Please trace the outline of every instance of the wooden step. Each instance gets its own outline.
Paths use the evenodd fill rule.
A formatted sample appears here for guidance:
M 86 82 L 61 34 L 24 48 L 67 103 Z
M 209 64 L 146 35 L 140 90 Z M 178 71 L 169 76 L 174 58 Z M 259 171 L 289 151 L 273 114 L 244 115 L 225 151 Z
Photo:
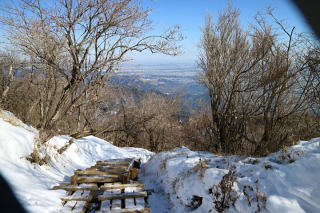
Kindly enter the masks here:
M 96 164 L 106 164 L 106 163 L 110 164 L 114 163 L 118 163 L 122 164 L 129 163 L 129 164 L 135 160 L 134 158 L 127 158 L 125 159 L 113 159 L 102 161 L 97 161 Z
M 132 169 L 135 161 L 129 157 L 128 159 L 100 161 L 96 165 L 84 170 L 75 170 L 74 175 L 70 177 L 71 184 L 65 183 L 53 187 L 52 189 L 62 189 L 67 191 L 67 197 L 61 198 L 64 206 L 62 211 L 65 212 L 110 212 L 114 213 L 118 212 L 125 213 L 123 212 L 132 213 L 149 213 L 151 212 L 147 205 L 147 192 L 143 190 L 144 184 L 137 182 L 128 183 L 133 173 L 137 177 L 138 169 Z M 105 185 L 100 186 L 101 182 Z M 98 211 L 97 208 L 101 208 Z
M 117 174 L 111 174 L 107 171 L 93 170 L 77 170 L 73 173 L 79 176 L 82 175 L 104 175 L 110 177 L 117 177 Z
M 69 201 L 67 202 L 66 202 L 61 211 L 63 213 L 71 213 L 69 212 L 76 213 L 85 213 L 87 209 L 89 203 L 85 201 Z
M 95 191 L 93 190 L 98 190 L 97 184 L 91 183 L 93 184 L 81 184 L 77 186 L 76 185 L 72 185 L 69 183 L 65 184 L 61 184 L 57 186 L 55 186 L 51 189 L 53 190 L 57 190 L 60 189 L 68 191 L 86 190 Z
M 96 166 L 111 166 L 116 167 L 114 166 L 126 167 L 124 166 L 128 167 L 131 163 L 125 162 L 100 162 L 102 163 L 97 163 Z
M 96 169 L 102 171 L 114 169 L 128 170 L 128 165 L 96 165 L 89 168 L 90 169 Z
M 76 183 L 106 183 L 111 183 L 117 181 L 119 181 L 119 178 L 114 178 L 106 176 L 78 176 L 74 179 L 76 179 Z
M 105 200 L 101 202 L 101 210 L 95 212 L 112 213 L 149 213 L 151 212 L 150 208 L 146 207 L 144 203 L 144 198 L 135 198 L 137 199 L 131 198 L 127 198 L 129 199 L 125 199 L 125 208 L 119 208 L 119 206 L 120 200 L 112 200 L 111 204 L 110 200 Z M 112 203 L 117 203 L 116 204 L 114 207 Z M 141 202 L 143 202 L 142 206 L 141 203 Z
M 121 209 L 121 200 L 113 200 L 109 199 L 111 200 L 105 200 L 101 201 L 101 208 L 99 208 L 105 212 L 111 212 L 111 208 L 113 210 L 117 209 Z M 108 190 L 108 194 L 112 195 L 113 194 L 120 194 L 121 192 L 121 190 L 117 189 L 113 189 L 109 191 Z
M 129 187 L 133 187 L 142 188 L 144 187 L 144 184 L 143 183 L 139 183 L 125 184 L 115 184 L 105 183 L 104 185 L 100 187 L 100 190 L 104 190 L 119 189 L 124 189 Z
M 105 200 L 122 199 L 132 198 L 147 197 L 147 192 L 144 191 L 140 192 L 125 193 L 113 194 L 108 193 L 108 191 L 105 191 L 103 195 L 98 196 L 98 199 L 101 201 Z
M 61 198 L 62 201 L 91 201 L 93 197 L 93 191 L 89 191 L 85 190 L 86 191 L 81 190 L 77 190 L 79 191 L 75 191 L 72 195 L 70 195 L 64 198 Z

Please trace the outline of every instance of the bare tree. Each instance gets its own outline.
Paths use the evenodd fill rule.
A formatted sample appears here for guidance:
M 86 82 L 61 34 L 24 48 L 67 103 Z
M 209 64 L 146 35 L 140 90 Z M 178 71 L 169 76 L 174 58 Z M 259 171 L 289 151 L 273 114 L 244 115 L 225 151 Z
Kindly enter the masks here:
M 141 101 L 138 105 L 137 110 L 137 116 L 140 118 L 147 118 L 141 123 L 143 132 L 142 133 L 142 138 L 141 140 L 146 142 L 150 150 L 157 152 L 162 150 L 166 150 L 179 145 L 180 139 L 179 141 L 180 126 L 178 118 L 180 111 L 179 103 L 177 99 L 154 94 L 151 93 L 146 95 Z
M 307 46 L 305 41 L 299 34 L 295 33 L 295 27 L 288 28 L 275 17 L 271 9 L 267 9 L 267 15 L 272 18 L 274 26 L 266 24 L 266 18 L 261 15 L 256 16 L 257 26 L 254 33 L 255 41 L 261 45 L 266 40 L 271 44 L 263 58 L 254 69 L 258 78 L 258 82 L 254 98 L 257 102 L 258 115 L 263 116 L 263 127 L 264 131 L 262 137 L 259 141 L 255 141 L 256 145 L 255 154 L 263 155 L 281 148 L 290 141 L 291 134 L 287 125 L 292 116 L 296 116 L 303 113 L 306 109 L 306 96 L 309 86 L 309 82 L 303 83 L 303 71 L 309 67 L 309 59 L 305 58 L 303 60 L 299 60 L 303 56 Z M 258 36 L 264 34 L 265 39 Z M 279 27 L 279 30 L 275 29 L 275 25 Z
M 305 70 L 315 69 L 315 59 L 309 51 L 309 57 L 305 57 L 308 48 L 307 41 L 299 34 L 295 33 L 295 27 L 289 28 L 275 17 L 271 9 L 267 9 L 267 15 L 258 14 L 256 18 L 256 24 L 251 27 L 249 31 L 243 31 L 238 22 L 239 13 L 230 6 L 219 16 L 217 24 L 213 22 L 210 16 L 207 17 L 200 45 L 199 67 L 201 68 L 200 76 L 200 82 L 208 89 L 211 101 L 212 131 L 216 138 L 218 151 L 225 153 L 236 153 L 242 149 L 251 154 L 262 155 L 278 150 L 293 140 L 293 130 L 291 126 L 295 116 L 302 115 L 306 111 L 308 106 L 306 102 L 311 83 L 316 84 L 315 75 L 305 75 Z M 268 24 L 265 16 L 271 17 L 272 23 Z M 250 124 L 252 122 L 261 127 L 262 131 Z
M 3 79 L 2 80 L 2 87 L 3 87 L 1 96 L 0 103 L 3 103 L 7 97 L 11 84 L 14 80 L 15 71 L 19 69 L 22 69 L 25 64 L 24 63 L 22 59 L 20 58 L 18 53 L 12 50 L 4 50 L 0 52 L 0 73 Z
M 43 71 L 43 76 L 47 81 L 48 87 L 44 95 L 46 106 L 43 106 L 43 117 L 40 130 L 44 141 L 53 134 L 48 130 L 57 130 L 59 122 L 66 116 L 83 105 L 94 101 L 99 98 L 97 94 L 100 88 L 104 87 L 108 72 L 113 72 L 124 59 L 127 52 L 149 50 L 153 53 L 158 52 L 175 56 L 179 51 L 179 47 L 175 45 L 176 41 L 180 40 L 179 27 L 175 27 L 165 32 L 161 35 L 148 35 L 151 25 L 148 16 L 150 10 L 142 8 L 139 0 L 104 0 L 100 1 L 90 0 L 79 1 L 71 0 L 59 0 L 47 3 L 37 0 L 23 0 L 18 3 L 13 3 L 2 9 L 4 14 L 1 18 L 1 22 L 6 28 L 9 41 L 19 49 L 36 69 Z M 62 89 L 57 88 L 62 85 Z
M 239 24 L 239 11 L 232 8 L 230 4 L 219 17 L 216 25 L 209 14 L 206 18 L 205 26 L 202 31 L 202 38 L 199 46 L 200 50 L 200 54 L 198 64 L 201 69 L 199 74 L 200 82 L 208 89 L 211 102 L 211 110 L 213 126 L 213 132 L 216 138 L 218 145 L 217 150 L 225 153 L 232 152 L 236 148 L 235 143 L 241 143 L 245 130 L 246 118 L 252 109 L 246 101 L 251 99 L 252 94 L 250 92 L 254 89 L 253 86 L 252 70 L 263 57 L 268 47 L 264 47 L 259 45 L 254 45 L 249 40 L 249 33 L 241 28 Z

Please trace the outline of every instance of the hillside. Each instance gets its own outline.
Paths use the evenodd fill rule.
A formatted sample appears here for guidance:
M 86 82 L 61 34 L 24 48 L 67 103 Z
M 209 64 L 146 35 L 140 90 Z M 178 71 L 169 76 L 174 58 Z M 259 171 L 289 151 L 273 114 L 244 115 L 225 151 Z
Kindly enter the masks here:
M 164 152 L 157 154 L 152 153 L 144 149 L 132 148 L 119 148 L 101 139 L 91 136 L 76 140 L 61 156 L 57 150 L 69 142 L 70 136 L 57 136 L 47 142 L 47 152 L 50 158 L 48 165 L 41 166 L 30 163 L 26 158 L 31 152 L 34 145 L 34 141 L 38 136 L 37 130 L 21 122 L 10 113 L 5 111 L 0 111 L 0 172 L 10 184 L 19 200 L 29 212 L 59 212 L 61 208 L 60 197 L 64 196 L 64 192 L 59 190 L 55 191 L 49 190 L 52 186 L 62 182 L 68 181 L 75 169 L 83 169 L 92 165 L 98 160 L 133 157 L 142 159 L 143 165 L 140 172 L 140 180 L 146 184 L 146 188 L 153 190 L 153 194 L 149 196 L 149 202 L 152 212 L 213 212 L 220 206 L 225 208 L 229 212 L 255 212 L 260 210 L 264 212 L 320 212 L 320 184 L 318 180 L 320 176 L 320 138 L 302 142 L 284 151 L 272 154 L 264 158 L 242 157 L 236 156 L 224 157 L 204 152 L 195 152 L 181 146 L 169 152 Z M 222 202 L 222 193 L 235 202 Z M 220 183 L 223 178 L 225 185 Z

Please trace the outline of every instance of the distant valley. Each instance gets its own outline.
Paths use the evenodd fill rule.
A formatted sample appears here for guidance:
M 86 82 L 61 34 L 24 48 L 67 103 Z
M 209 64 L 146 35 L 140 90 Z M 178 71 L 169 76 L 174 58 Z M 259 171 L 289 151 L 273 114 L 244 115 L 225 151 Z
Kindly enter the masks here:
M 111 84 L 119 85 L 119 84 L 130 88 L 145 91 L 150 91 L 159 92 L 166 95 L 179 95 L 182 99 L 183 103 L 194 107 L 199 100 L 208 100 L 208 95 L 207 91 L 203 86 L 198 83 L 197 76 L 198 71 L 196 66 L 194 65 L 166 64 L 150 65 L 125 64 L 121 67 L 119 71 L 111 76 L 109 80 Z

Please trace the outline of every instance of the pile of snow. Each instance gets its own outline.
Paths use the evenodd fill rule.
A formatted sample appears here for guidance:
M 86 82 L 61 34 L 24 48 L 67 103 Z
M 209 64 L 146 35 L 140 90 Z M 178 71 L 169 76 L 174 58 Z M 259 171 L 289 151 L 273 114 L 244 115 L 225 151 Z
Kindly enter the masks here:
M 0 111 L 0 173 L 7 181 L 13 190 L 21 204 L 30 212 L 37 212 L 41 213 L 48 212 L 58 212 L 62 207 L 60 198 L 65 196 L 64 190 L 50 190 L 53 186 L 63 182 L 68 182 L 75 169 L 84 169 L 93 165 L 99 160 L 127 158 L 140 158 L 145 162 L 154 154 L 146 150 L 137 148 L 119 148 L 101 139 L 91 136 L 75 140 L 63 154 L 58 154 L 57 150 L 69 142 L 70 136 L 60 136 L 52 138 L 47 144 L 47 153 L 50 158 L 49 164 L 40 166 L 36 164 L 31 164 L 26 158 L 33 151 L 34 142 L 38 137 L 38 131 L 30 126 L 24 124 L 10 113 L 5 111 Z
M 216 199 L 215 192 L 219 189 L 218 185 L 224 176 L 232 169 L 235 180 L 232 189 L 233 196 L 237 199 L 234 205 L 230 202 L 230 207 L 226 212 L 256 212 L 260 210 L 264 212 L 320 212 L 320 138 L 307 141 L 303 141 L 287 150 L 272 154 L 267 157 L 259 158 L 231 156 L 227 157 L 217 156 L 210 153 L 200 152 L 194 152 L 184 147 L 177 148 L 170 152 L 164 152 L 154 156 L 145 164 L 143 169 L 144 177 L 147 187 L 153 188 L 155 192 L 154 198 L 150 197 L 151 202 L 151 206 L 157 207 L 154 212 L 175 212 L 179 213 L 186 212 L 216 212 L 214 202 L 222 201 L 221 197 Z M 166 203 L 159 202 L 162 195 L 162 200 L 167 199 Z M 166 205 L 166 209 L 160 208 Z

